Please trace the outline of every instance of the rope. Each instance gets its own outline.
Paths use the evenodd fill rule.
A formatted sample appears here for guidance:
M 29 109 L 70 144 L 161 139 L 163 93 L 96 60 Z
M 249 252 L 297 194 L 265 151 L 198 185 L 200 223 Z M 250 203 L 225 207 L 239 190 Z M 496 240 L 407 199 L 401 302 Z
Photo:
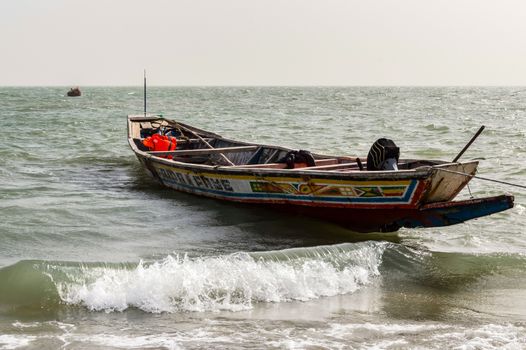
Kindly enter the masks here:
M 517 184 L 499 180 L 492 179 L 484 177 L 473 175 L 466 173 L 450 170 L 439 168 L 434 168 L 434 169 L 450 173 L 467 176 L 470 177 L 483 180 L 502 184 L 516 187 L 526 189 L 526 186 L 524 185 Z

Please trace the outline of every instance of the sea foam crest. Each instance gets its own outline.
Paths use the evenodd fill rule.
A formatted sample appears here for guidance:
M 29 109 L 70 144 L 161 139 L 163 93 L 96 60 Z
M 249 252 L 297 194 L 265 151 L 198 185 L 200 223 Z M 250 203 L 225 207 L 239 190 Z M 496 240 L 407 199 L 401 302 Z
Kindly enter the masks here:
M 362 243 L 358 244 L 346 244 L 330 247 L 305 248 L 255 254 L 242 253 L 213 257 L 191 258 L 179 255 L 169 256 L 160 261 L 148 264 L 141 262 L 133 269 L 118 269 L 106 267 L 91 268 L 83 272 L 85 282 L 58 283 L 57 287 L 62 300 L 67 303 L 84 305 L 91 310 L 122 311 L 130 307 L 134 307 L 150 312 L 207 311 L 227 310 L 236 311 L 251 308 L 254 302 L 280 302 L 294 300 L 305 300 L 353 292 L 379 274 L 378 270 L 386 245 L 378 243 Z

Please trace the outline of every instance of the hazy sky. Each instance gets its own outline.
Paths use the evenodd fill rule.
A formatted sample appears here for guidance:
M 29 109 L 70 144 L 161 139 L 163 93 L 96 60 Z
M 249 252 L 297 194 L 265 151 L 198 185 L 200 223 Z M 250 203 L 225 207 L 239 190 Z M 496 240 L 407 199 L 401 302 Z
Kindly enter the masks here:
M 141 85 L 143 69 L 147 69 L 149 84 L 154 85 L 526 85 L 526 0 L 444 0 L 206 0 L 88 0 L 0 0 L 0 85 Z

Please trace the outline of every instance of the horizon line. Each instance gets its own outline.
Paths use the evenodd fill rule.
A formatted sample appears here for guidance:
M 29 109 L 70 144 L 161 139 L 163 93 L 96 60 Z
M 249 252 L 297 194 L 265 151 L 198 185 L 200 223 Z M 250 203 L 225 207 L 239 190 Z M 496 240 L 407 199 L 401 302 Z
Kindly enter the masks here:
M 285 84 L 267 85 L 221 85 L 217 84 L 203 85 L 196 84 L 180 85 L 175 85 L 159 84 L 157 85 L 148 85 L 148 87 L 160 87 L 183 88 L 213 88 L 217 87 L 248 88 L 272 88 L 276 87 L 291 88 L 353 88 L 376 87 L 399 87 L 403 88 L 418 87 L 424 88 L 451 87 L 463 88 L 482 87 L 526 87 L 526 85 L 512 84 L 507 85 L 503 84 L 491 84 L 485 85 L 473 84 L 431 85 L 407 85 L 403 84 L 397 85 L 393 84 L 379 85 L 368 84 L 360 85 L 292 85 Z M 87 87 L 143 87 L 142 83 L 135 85 L 100 85 L 96 84 L 76 85 L 0 85 L 0 88 L 56 88 Z

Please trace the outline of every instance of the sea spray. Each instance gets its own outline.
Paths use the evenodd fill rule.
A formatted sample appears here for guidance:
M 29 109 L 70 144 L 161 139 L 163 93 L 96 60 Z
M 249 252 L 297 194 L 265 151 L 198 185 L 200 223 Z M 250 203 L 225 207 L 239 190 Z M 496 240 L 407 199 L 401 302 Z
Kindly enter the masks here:
M 352 293 L 378 275 L 383 253 L 387 243 L 371 243 L 345 244 L 329 247 L 303 248 L 254 254 L 238 253 L 223 256 L 191 258 L 185 255 L 171 255 L 159 261 L 148 263 L 140 262 L 134 269 L 119 269 L 104 267 L 97 267 L 84 271 L 85 282 L 58 282 L 57 286 L 61 298 L 65 303 L 83 305 L 91 310 L 111 312 L 124 310 L 130 307 L 138 308 L 147 312 L 212 311 L 226 310 L 235 311 L 249 309 L 256 302 L 281 302 L 293 300 L 304 301 L 321 297 L 348 293 Z

